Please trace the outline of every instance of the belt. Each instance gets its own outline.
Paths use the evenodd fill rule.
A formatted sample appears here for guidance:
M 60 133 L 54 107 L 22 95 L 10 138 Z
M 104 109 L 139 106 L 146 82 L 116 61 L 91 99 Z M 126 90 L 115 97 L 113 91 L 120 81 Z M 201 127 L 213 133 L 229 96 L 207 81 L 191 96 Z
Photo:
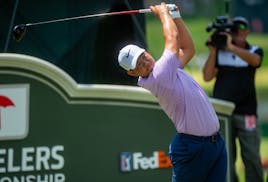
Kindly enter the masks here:
M 198 136 L 182 133 L 178 133 L 179 136 L 183 138 L 188 139 L 199 141 L 202 141 L 215 142 L 220 138 L 220 133 L 218 132 L 210 136 Z

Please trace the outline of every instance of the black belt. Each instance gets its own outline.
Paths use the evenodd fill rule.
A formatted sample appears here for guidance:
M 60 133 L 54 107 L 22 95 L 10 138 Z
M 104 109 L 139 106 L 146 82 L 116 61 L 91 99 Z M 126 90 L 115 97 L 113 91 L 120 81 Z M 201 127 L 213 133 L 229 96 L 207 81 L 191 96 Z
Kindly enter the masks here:
M 219 132 L 216 133 L 210 136 L 198 136 L 182 133 L 178 133 L 179 136 L 183 138 L 190 139 L 198 141 L 203 141 L 216 142 L 220 137 L 220 136 Z

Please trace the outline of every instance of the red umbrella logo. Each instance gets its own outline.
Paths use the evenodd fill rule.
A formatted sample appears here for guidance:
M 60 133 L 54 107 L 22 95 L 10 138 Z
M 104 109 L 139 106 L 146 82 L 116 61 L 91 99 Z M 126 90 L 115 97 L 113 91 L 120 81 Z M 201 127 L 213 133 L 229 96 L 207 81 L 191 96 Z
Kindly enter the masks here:
M 4 107 L 5 108 L 9 106 L 15 106 L 13 102 L 12 103 L 12 99 L 11 101 L 8 97 L 4 96 L 1 96 L 0 94 L 0 130 L 1 128 L 1 107 Z

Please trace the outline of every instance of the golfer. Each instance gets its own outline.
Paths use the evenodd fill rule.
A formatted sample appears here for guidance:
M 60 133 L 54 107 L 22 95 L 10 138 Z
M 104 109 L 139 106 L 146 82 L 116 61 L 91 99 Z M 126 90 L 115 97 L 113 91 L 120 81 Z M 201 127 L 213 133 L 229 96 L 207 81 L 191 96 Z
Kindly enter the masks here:
M 118 58 L 119 65 L 126 70 L 129 75 L 139 77 L 138 84 L 148 90 L 157 97 L 159 104 L 172 121 L 177 131 L 175 136 L 170 145 L 170 158 L 173 165 L 173 169 L 172 182 L 191 182 L 196 181 L 200 182 L 205 181 L 218 182 L 225 181 L 227 168 L 227 155 L 224 141 L 219 132 L 219 122 L 216 114 L 206 94 L 202 89 L 183 69 L 193 56 L 195 51 L 192 39 L 180 15 L 180 13 L 176 5 L 169 5 L 163 4 L 150 7 L 153 13 L 158 17 L 162 24 L 163 33 L 165 41 L 164 51 L 160 59 L 155 62 L 154 58 L 145 50 L 135 45 L 128 45 L 121 49 Z

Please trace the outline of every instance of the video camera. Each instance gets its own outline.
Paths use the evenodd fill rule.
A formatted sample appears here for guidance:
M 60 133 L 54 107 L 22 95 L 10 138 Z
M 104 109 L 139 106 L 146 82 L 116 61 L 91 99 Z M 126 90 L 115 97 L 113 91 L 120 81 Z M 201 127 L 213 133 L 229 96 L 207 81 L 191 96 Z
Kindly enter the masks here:
M 207 27 L 206 30 L 208 32 L 209 32 L 214 29 L 215 29 L 211 36 L 211 41 L 207 41 L 206 44 L 207 45 L 211 45 L 219 49 L 225 49 L 226 45 L 227 38 L 226 35 L 222 35 L 221 32 L 225 32 L 230 33 L 235 27 L 235 25 L 234 24 L 229 22 L 227 16 L 217 16 L 216 18 L 216 22 L 210 22 Z

